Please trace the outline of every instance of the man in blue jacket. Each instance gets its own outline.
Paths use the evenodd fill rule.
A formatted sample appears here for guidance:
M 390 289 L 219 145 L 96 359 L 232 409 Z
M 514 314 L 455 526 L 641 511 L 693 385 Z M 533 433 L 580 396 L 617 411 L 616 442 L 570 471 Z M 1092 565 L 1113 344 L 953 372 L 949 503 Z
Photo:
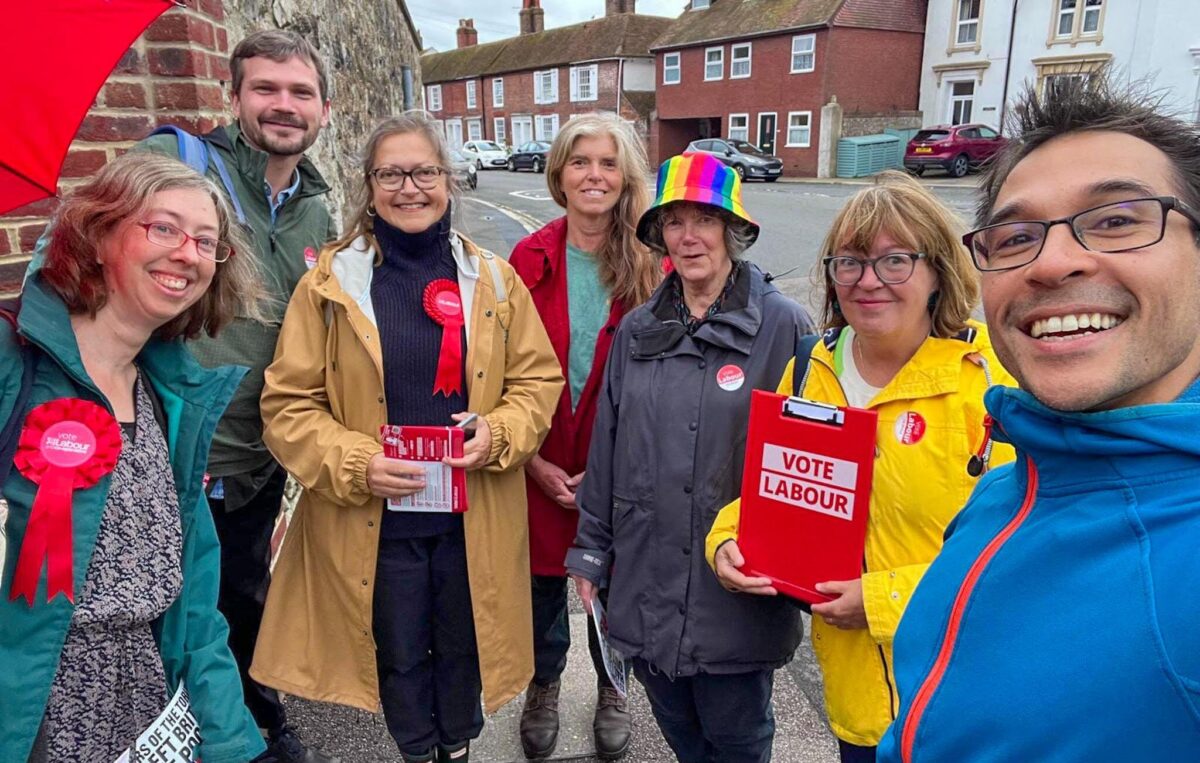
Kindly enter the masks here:
M 981 273 L 985 310 L 996 352 L 1022 389 L 993 388 L 985 397 L 997 438 L 1016 445 L 1018 460 L 986 476 L 949 530 L 944 548 L 910 602 L 895 639 L 895 672 L 902 710 L 878 749 L 882 761 L 1135 761 L 1194 760 L 1200 752 L 1200 510 L 1200 259 L 1200 132 L 1195 125 L 1165 115 L 1152 97 L 1117 90 L 1101 76 L 1042 97 L 1026 93 L 1014 109 L 1019 133 L 997 158 L 983 182 L 977 229 L 964 238 Z

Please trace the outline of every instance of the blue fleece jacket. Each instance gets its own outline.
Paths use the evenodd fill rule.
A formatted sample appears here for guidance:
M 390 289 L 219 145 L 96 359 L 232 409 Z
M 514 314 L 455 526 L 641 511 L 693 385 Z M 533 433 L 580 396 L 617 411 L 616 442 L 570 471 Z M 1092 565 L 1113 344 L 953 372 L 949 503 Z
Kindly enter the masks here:
M 1200 436 L 1200 383 L 1193 384 L 1176 402 L 1088 414 L 1057 413 L 1016 388 L 992 388 L 984 400 L 997 422 L 996 437 L 1017 447 L 1018 460 L 987 475 L 948 530 L 945 546 L 924 577 L 901 621 L 894 645 L 895 673 L 902 710 L 878 748 L 880 762 L 1151 761 L 1200 760 Z

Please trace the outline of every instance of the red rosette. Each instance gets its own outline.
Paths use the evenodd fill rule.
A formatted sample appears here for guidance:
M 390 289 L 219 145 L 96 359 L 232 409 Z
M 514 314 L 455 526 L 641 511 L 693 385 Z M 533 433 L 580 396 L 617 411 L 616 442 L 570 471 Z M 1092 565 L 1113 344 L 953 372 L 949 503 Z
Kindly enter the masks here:
M 461 333 L 465 324 L 464 310 L 457 282 L 447 279 L 439 279 L 429 282 L 423 294 L 424 309 L 434 322 L 444 327 L 433 393 L 448 396 L 462 392 L 463 365 Z
M 59 398 L 39 405 L 27 414 L 13 462 L 24 476 L 38 486 L 12 581 L 10 601 L 23 597 L 33 606 L 38 581 L 44 561 L 48 569 L 47 602 L 61 592 L 73 603 L 72 499 L 74 490 L 92 487 L 115 467 L 122 445 L 119 425 L 110 413 L 99 404 L 76 398 Z

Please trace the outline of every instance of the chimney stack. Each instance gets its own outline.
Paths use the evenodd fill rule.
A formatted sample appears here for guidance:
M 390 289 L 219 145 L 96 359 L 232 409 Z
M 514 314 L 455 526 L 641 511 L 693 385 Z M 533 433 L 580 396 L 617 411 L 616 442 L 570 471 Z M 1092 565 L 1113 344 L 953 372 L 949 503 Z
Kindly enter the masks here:
M 524 35 L 538 33 L 542 32 L 544 28 L 544 12 L 540 5 L 540 0 L 522 0 L 522 8 L 519 13 L 520 25 L 520 34 Z
M 463 48 L 477 45 L 478 35 L 477 31 L 473 25 L 473 19 L 460 19 L 457 31 L 457 48 Z
M 606 0 L 606 16 L 612 16 L 620 14 L 632 14 L 636 13 L 635 6 L 637 0 Z

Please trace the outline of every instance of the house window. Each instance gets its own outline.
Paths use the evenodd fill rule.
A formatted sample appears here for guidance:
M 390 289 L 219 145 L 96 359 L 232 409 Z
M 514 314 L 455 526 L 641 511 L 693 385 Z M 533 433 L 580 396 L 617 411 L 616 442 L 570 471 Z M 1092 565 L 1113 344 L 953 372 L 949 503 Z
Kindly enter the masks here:
M 958 0 L 957 11 L 957 29 L 955 41 L 956 46 L 965 46 L 977 44 L 979 37 L 979 21 L 981 0 Z
M 516 146 L 522 145 L 533 139 L 532 126 L 532 118 L 529 116 L 518 117 L 514 116 L 512 119 L 512 128 L 513 132 L 511 145 Z
M 498 143 L 506 143 L 507 136 L 505 119 L 502 117 L 494 118 L 494 132 L 493 139 Z
M 445 125 L 447 142 L 450 149 L 455 150 L 461 148 L 463 144 L 462 123 L 462 119 L 451 119 L 446 121 Z
M 570 71 L 570 97 L 572 102 L 583 101 L 594 101 L 598 99 L 597 90 L 598 65 L 589 65 L 591 66 L 572 67 Z
M 681 80 L 681 76 L 680 53 L 668 53 L 663 55 L 663 84 L 666 85 L 678 84 Z
M 724 47 L 706 48 L 705 55 L 705 68 L 704 81 L 720 80 L 723 78 L 724 64 Z
M 543 104 L 556 103 L 558 99 L 558 70 L 535 71 L 534 76 L 534 89 L 535 103 Z
M 1058 4 L 1055 37 L 1060 40 L 1096 36 L 1100 30 L 1101 13 L 1103 8 L 1103 0 L 1057 0 Z
M 1043 89 L 1042 96 L 1047 101 L 1053 101 L 1061 99 L 1073 89 L 1086 85 L 1091 75 L 1087 73 L 1069 73 L 1048 75 L 1044 77 L 1042 85 Z
M 730 51 L 731 55 L 730 78 L 747 78 L 751 76 L 751 53 L 752 45 L 750 43 L 732 45 Z
M 809 34 L 794 36 L 792 42 L 792 48 L 791 73 L 807 73 L 815 70 L 815 35 Z
M 535 118 L 536 139 L 540 141 L 552 141 L 556 135 L 559 129 L 559 118 L 556 113 L 551 115 L 540 115 Z
M 789 112 L 788 116 L 787 137 L 786 147 L 808 148 L 811 144 L 811 131 L 812 111 L 803 111 L 801 112 Z
M 973 104 L 975 92 L 975 80 L 970 80 L 950 82 L 948 120 L 952 126 L 971 122 L 973 117 Z
M 710 0 L 692 0 L 691 6 L 692 10 L 696 10 L 705 9 L 710 6 Z
M 466 81 L 466 105 L 467 109 L 474 109 L 477 107 L 476 84 L 474 80 Z
M 503 78 L 493 78 L 492 83 L 493 107 L 502 107 L 504 104 L 504 82 Z
M 428 89 L 427 98 L 429 112 L 435 112 L 441 111 L 442 107 L 441 89 L 441 85 L 431 85 Z
M 480 119 L 471 119 L 467 121 L 467 126 L 468 140 L 473 141 L 483 140 L 482 127 L 482 123 Z
M 731 114 L 729 120 L 728 138 L 731 140 L 736 140 L 749 141 L 749 119 L 748 114 Z

